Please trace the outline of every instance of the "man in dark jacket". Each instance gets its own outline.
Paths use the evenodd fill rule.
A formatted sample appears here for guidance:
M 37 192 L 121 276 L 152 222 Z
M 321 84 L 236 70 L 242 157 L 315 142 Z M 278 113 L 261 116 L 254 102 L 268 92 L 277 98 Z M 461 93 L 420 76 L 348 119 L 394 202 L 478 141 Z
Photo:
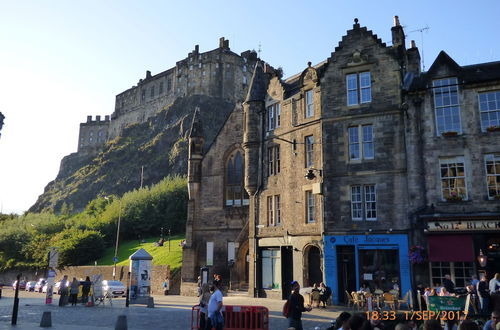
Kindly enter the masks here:
M 489 311 L 489 305 L 490 295 L 488 291 L 488 285 L 487 278 L 485 274 L 483 274 L 480 281 L 478 282 L 477 287 L 477 293 L 479 298 L 480 306 L 480 313 L 483 314 L 487 314 Z
M 292 293 L 289 298 L 289 314 L 288 312 L 289 327 L 293 328 L 296 330 L 303 330 L 301 319 L 302 312 L 307 311 L 311 311 L 312 309 L 310 306 L 306 308 L 304 305 L 304 300 L 303 296 L 299 292 L 300 288 L 300 284 L 296 281 L 291 282 L 292 289 Z
M 446 290 L 451 294 L 454 293 L 455 285 L 453 281 L 451 280 L 451 276 L 448 274 L 446 274 L 444 279 L 443 281 L 443 285 Z

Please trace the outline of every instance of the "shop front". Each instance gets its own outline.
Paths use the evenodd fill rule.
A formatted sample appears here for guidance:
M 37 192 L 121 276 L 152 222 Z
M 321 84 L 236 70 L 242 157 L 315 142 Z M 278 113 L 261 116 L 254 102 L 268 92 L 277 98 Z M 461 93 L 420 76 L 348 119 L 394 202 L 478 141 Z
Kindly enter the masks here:
M 484 272 L 489 278 L 500 269 L 500 217 L 471 217 L 458 216 L 452 217 L 427 219 L 427 236 L 429 260 L 430 280 L 429 286 L 441 286 L 444 275 L 449 274 L 457 287 L 462 288 L 470 283 L 472 275 L 481 276 Z
M 324 241 L 325 273 L 326 284 L 332 288 L 334 303 L 346 302 L 346 292 L 357 291 L 363 283 L 372 290 L 379 289 L 387 291 L 398 287 L 401 294 L 405 294 L 411 287 L 410 266 L 408 256 L 408 236 L 403 234 L 369 235 L 343 235 L 325 236 Z

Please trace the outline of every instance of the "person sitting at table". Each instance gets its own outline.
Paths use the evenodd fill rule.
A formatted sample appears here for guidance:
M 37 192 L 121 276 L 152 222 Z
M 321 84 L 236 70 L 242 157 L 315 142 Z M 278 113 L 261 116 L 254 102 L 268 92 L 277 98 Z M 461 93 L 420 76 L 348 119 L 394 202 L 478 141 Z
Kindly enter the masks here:
M 451 295 L 447 290 L 445 287 L 442 287 L 440 291 L 439 296 L 451 296 Z
M 316 303 L 316 307 L 319 307 L 320 299 L 320 289 L 319 289 L 317 284 L 315 282 L 311 291 L 310 298 L 311 305 L 313 305 L 313 303 Z
M 322 281 L 320 284 L 320 295 L 319 299 L 320 301 L 320 305 L 323 304 L 322 308 L 326 308 L 326 306 L 332 292 L 330 287 L 326 286 Z
M 371 291 L 369 287 L 366 282 L 363 282 L 361 285 L 361 286 L 358 292 L 361 293 L 371 293 Z

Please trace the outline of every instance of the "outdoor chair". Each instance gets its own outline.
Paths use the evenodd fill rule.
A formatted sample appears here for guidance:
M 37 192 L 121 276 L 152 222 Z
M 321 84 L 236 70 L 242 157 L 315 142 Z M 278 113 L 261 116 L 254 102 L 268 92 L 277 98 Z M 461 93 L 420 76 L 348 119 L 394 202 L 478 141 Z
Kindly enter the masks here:
M 383 294 L 384 302 L 385 306 L 388 306 L 391 310 L 395 310 L 395 301 L 394 296 L 390 293 L 387 292 Z
M 348 309 L 350 307 L 354 307 L 354 301 L 350 293 L 346 290 L 345 292 L 347 299 L 347 305 Z
M 397 307 L 399 310 L 402 304 L 406 304 L 408 308 L 409 309 L 410 309 L 410 305 L 408 300 L 410 299 L 410 291 L 408 291 L 404 296 L 402 299 L 396 299 Z
M 364 301 L 363 297 L 356 292 L 354 290 L 351 294 L 353 299 L 353 307 L 356 306 L 358 310 L 362 309 L 364 305 Z
M 319 307 L 320 299 L 320 292 L 318 291 L 314 291 L 312 292 L 311 293 L 311 305 L 316 304 L 316 307 Z

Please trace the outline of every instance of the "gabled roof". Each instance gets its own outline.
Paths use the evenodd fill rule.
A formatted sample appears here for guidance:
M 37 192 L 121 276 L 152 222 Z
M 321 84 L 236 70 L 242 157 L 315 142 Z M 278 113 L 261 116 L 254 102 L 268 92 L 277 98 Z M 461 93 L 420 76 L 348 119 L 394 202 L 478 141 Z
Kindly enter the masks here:
M 429 75 L 433 75 L 438 69 L 444 66 L 448 67 L 448 68 L 451 72 L 455 72 L 456 75 L 460 72 L 461 68 L 446 52 L 442 50 L 438 55 L 436 59 L 433 63 L 430 68 L 427 72 Z
M 303 77 L 309 68 L 309 67 L 301 72 L 292 76 L 281 82 L 285 91 L 284 99 L 286 99 L 300 91 L 303 85 Z M 312 66 L 316 71 L 319 77 L 321 77 L 324 71 L 327 62 L 326 60 Z
M 361 37 L 359 36 L 372 38 L 376 43 L 382 47 L 386 48 L 386 45 L 377 35 L 372 32 L 372 30 L 368 30 L 367 27 L 360 27 L 360 25 L 357 18 L 354 19 L 355 24 L 353 24 L 353 28 L 352 29 L 347 31 L 346 35 L 344 35 L 338 45 L 335 49 L 335 53 L 336 52 L 343 48 L 343 47 L 345 43 L 349 37 Z

